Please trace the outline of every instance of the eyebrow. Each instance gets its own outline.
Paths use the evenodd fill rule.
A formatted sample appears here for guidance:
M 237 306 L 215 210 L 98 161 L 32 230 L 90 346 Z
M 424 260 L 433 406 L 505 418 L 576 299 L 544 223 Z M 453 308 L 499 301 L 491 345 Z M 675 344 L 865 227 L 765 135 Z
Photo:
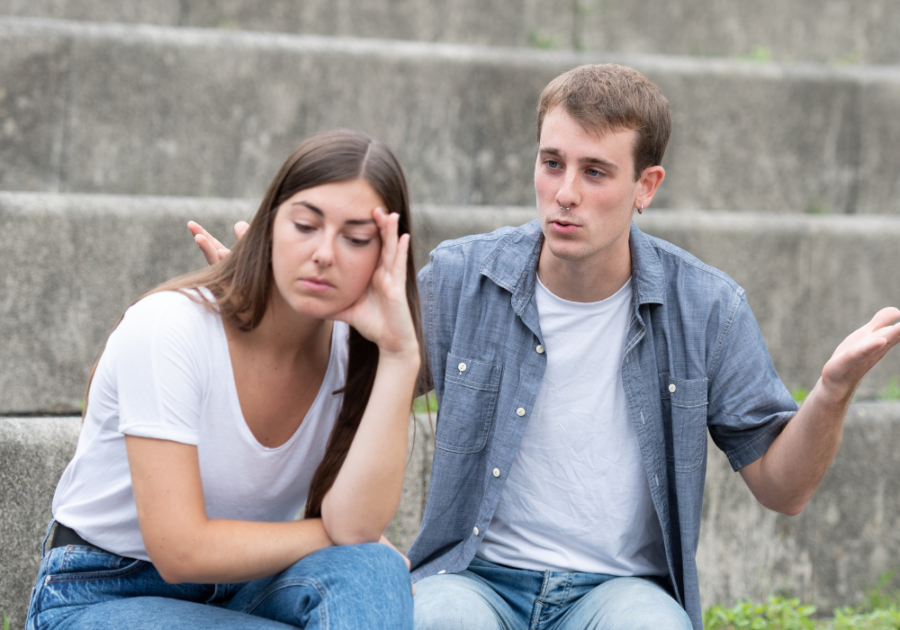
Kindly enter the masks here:
M 618 172 L 619 168 L 615 163 L 600 158 L 590 157 L 586 157 L 578 160 L 579 165 L 594 165 L 599 166 L 611 172 Z M 538 153 L 562 158 L 562 153 L 557 149 L 548 147 L 548 148 L 540 148 Z
M 319 208 L 308 202 L 302 200 L 293 203 L 292 205 L 300 205 L 305 207 L 316 214 L 324 218 L 324 212 Z M 374 224 L 374 219 L 350 219 L 345 222 L 345 225 L 363 225 Z

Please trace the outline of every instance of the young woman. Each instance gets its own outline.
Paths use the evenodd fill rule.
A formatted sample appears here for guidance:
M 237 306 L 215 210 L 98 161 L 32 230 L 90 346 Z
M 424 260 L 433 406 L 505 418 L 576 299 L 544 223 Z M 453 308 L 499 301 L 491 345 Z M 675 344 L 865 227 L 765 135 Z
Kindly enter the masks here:
M 412 600 L 408 569 L 399 553 L 379 541 L 399 502 L 406 455 L 409 411 L 420 362 L 420 337 L 414 268 L 409 251 L 409 206 L 405 180 L 396 159 L 384 145 L 358 132 L 334 131 L 309 138 L 287 160 L 269 188 L 247 232 L 228 258 L 212 267 L 161 286 L 132 305 L 110 337 L 92 375 L 79 445 L 57 488 L 43 558 L 27 621 L 27 629 L 164 628 L 412 628 Z M 305 504 L 305 519 L 294 519 Z

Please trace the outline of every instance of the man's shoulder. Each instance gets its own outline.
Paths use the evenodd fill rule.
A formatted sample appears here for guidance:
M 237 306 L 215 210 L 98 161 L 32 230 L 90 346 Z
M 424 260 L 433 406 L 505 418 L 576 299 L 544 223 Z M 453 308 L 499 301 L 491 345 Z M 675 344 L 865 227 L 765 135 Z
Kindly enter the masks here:
M 704 262 L 686 250 L 663 239 L 641 232 L 641 236 L 653 257 L 658 263 L 665 278 L 666 292 L 680 297 L 682 293 L 687 293 L 683 297 L 692 298 L 705 293 L 706 297 L 723 296 L 744 296 L 744 289 L 726 273 Z
M 434 270 L 439 270 L 442 275 L 450 274 L 450 277 L 461 278 L 469 272 L 479 274 L 486 264 L 502 254 L 514 258 L 525 256 L 533 250 L 535 240 L 540 237 L 540 229 L 536 220 L 521 226 L 505 226 L 488 233 L 471 235 L 441 242 L 431 253 L 430 258 Z

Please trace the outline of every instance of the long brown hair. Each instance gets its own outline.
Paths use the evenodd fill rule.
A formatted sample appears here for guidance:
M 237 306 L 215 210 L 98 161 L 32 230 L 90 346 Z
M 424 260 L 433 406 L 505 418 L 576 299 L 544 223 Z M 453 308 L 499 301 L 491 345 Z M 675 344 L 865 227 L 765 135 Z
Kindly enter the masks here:
M 242 331 L 250 331 L 260 324 L 274 286 L 271 265 L 271 243 L 274 218 L 280 205 L 300 191 L 324 184 L 363 178 L 371 186 L 385 204 L 385 212 L 399 214 L 399 234 L 411 233 L 409 199 L 405 178 L 397 159 L 384 144 L 360 132 L 349 130 L 336 130 L 318 134 L 304 141 L 288 158 L 271 183 L 246 233 L 229 256 L 216 265 L 166 282 L 140 298 L 161 291 L 179 291 L 219 312 L 224 319 Z M 323 457 L 313 477 L 308 494 L 305 514 L 307 518 L 320 516 L 322 500 L 332 485 L 345 459 L 368 402 L 375 378 L 379 348 L 350 327 L 348 369 L 345 387 L 334 394 L 343 393 L 343 402 Z M 423 344 L 413 257 L 410 245 L 407 266 L 406 294 L 420 348 Z M 197 290 L 204 286 L 215 296 L 213 302 Z M 88 390 L 98 362 L 91 371 Z

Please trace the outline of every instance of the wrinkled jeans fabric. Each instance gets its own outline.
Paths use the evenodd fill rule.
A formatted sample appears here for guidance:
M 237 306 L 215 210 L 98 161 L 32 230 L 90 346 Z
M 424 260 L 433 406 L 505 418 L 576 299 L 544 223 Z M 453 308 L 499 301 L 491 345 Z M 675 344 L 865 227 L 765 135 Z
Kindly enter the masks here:
M 467 570 L 457 574 L 445 574 L 428 577 L 416 583 L 415 612 L 415 630 L 575 630 L 691 630 L 691 622 L 684 609 L 660 586 L 650 579 L 599 574 L 552 571 L 540 572 L 510 568 L 475 558 Z
M 166 629 L 206 629 L 229 630 L 235 628 L 330 630 L 413 629 L 413 607 L 409 573 L 401 555 L 384 545 L 372 543 L 359 545 L 331 547 L 311 554 L 275 576 L 240 584 L 167 584 L 151 563 L 122 557 L 89 547 L 71 545 L 47 551 L 43 556 L 26 623 L 26 630 Z

